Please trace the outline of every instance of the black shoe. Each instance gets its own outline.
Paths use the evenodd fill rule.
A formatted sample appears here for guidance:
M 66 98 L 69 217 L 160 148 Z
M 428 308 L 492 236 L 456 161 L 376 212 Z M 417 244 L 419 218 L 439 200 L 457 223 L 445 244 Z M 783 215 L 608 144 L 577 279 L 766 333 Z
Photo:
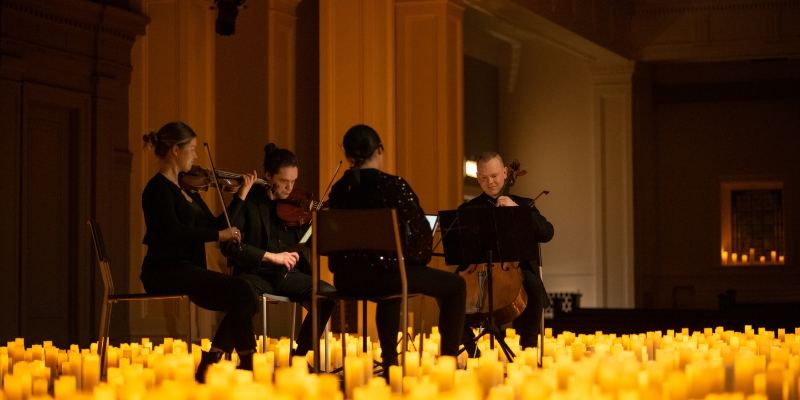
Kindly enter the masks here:
M 239 364 L 236 368 L 242 370 L 246 370 L 253 371 L 253 352 L 245 354 L 238 354 Z
M 224 353 L 222 352 L 210 352 L 202 351 L 201 360 L 198 367 L 195 377 L 196 381 L 200 383 L 205 383 L 205 376 L 209 365 L 214 364 L 220 361 Z M 252 358 L 251 363 L 252 365 Z

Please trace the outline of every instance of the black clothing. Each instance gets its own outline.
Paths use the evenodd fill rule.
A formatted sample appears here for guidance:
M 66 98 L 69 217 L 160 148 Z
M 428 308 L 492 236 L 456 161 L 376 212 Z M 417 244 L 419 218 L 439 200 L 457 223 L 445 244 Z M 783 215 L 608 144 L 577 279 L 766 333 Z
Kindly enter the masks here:
M 255 339 L 253 334 L 252 317 L 257 311 L 257 297 L 247 282 L 238 278 L 207 269 L 204 243 L 219 240 L 218 232 L 224 222 L 224 218 L 215 218 L 198 194 L 193 194 L 191 202 L 186 199 L 179 187 L 158 172 L 148 183 L 142 195 L 142 206 L 147 228 L 143 243 L 149 246 L 144 260 L 140 277 L 146 292 L 154 294 L 187 294 L 196 305 L 209 310 L 226 312 L 211 345 L 226 352 L 251 350 L 255 348 Z M 227 209 L 231 215 L 236 215 L 243 204 L 237 196 Z
M 549 300 L 540 275 L 539 266 L 539 260 L 528 260 L 519 262 L 523 275 L 523 285 L 528 297 L 527 307 L 513 323 L 513 327 L 521 337 L 520 343 L 521 347 L 537 347 L 537 337 L 544 305 L 549 305 Z M 534 236 L 537 242 L 544 243 L 550 241 L 554 234 L 553 226 L 538 210 L 533 203 L 533 199 L 512 195 L 507 196 L 521 207 L 530 207 L 532 217 L 534 225 Z M 477 208 L 488 208 L 496 206 L 497 201 L 485 193 L 461 205 L 458 209 Z M 472 332 L 466 327 L 465 336 L 472 337 Z M 457 272 L 465 269 L 469 265 L 459 265 Z M 537 246 L 536 242 L 530 245 Z
M 360 183 L 352 187 L 350 171 L 334 185 L 330 195 L 331 209 L 359 209 L 392 208 L 396 209 L 399 227 L 402 237 L 409 293 L 418 293 L 438 298 L 441 306 L 440 313 L 441 351 L 443 355 L 457 356 L 465 314 L 466 289 L 464 280 L 458 275 L 424 266 L 430 261 L 431 253 L 432 232 L 416 195 L 406 181 L 400 177 L 386 174 L 376 169 L 365 169 L 360 171 Z M 365 296 L 401 293 L 401 283 L 396 254 L 374 252 L 344 252 L 329 257 L 329 267 L 334 273 L 334 282 L 340 292 L 350 295 Z M 400 299 L 378 303 L 376 320 L 384 363 L 384 370 L 388 372 L 388 366 L 397 364 L 396 343 L 399 326 Z
M 226 243 L 221 246 L 222 253 L 227 257 L 234 274 L 248 282 L 258 294 L 266 293 L 289 297 L 293 301 L 303 302 L 305 308 L 309 310 L 313 283 L 308 255 L 303 252 L 299 252 L 300 258 L 294 268 L 287 271 L 285 266 L 263 261 L 264 252 L 281 253 L 288 247 L 299 242 L 308 227 L 287 227 L 281 224 L 276 213 L 277 202 L 270 199 L 265 188 L 254 187 L 248 194 L 237 216 L 230 222 L 241 230 L 242 236 L 241 249 L 236 243 Z M 313 348 L 311 312 L 307 314 L 296 339 L 297 345 L 296 354 L 304 355 Z M 320 325 L 324 325 L 329 318 L 335 304 L 335 300 L 327 298 L 320 302 Z M 321 293 L 333 294 L 336 290 L 328 283 L 320 281 L 319 289 Z

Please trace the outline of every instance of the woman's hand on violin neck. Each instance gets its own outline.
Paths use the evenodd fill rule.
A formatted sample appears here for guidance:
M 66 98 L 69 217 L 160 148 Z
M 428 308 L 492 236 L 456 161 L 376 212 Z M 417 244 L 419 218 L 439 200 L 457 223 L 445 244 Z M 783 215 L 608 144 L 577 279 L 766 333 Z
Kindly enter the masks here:
M 290 270 L 295 266 L 299 259 L 299 254 L 296 252 L 287 252 L 275 253 L 265 252 L 263 259 L 263 261 L 267 261 L 277 265 L 281 265 L 285 267 Z
M 252 174 L 242 174 L 242 184 L 239 189 L 237 193 L 238 197 L 242 200 L 246 200 L 245 199 L 254 182 L 258 179 L 258 175 L 254 169 Z
M 497 203 L 496 203 L 498 207 L 510 207 L 517 206 L 519 205 L 510 198 L 511 197 L 505 196 L 501 196 L 497 198 Z
M 223 230 L 219 231 L 219 242 L 231 241 L 237 242 L 241 242 L 241 234 L 238 228 L 234 227 L 223 229 Z

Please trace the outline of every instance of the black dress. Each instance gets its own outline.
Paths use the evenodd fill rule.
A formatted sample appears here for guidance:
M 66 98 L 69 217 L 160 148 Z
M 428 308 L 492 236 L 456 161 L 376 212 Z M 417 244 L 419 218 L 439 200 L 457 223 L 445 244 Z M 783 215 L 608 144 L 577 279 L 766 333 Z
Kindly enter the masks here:
M 415 193 L 403 178 L 384 173 L 376 169 L 362 169 L 359 174 L 359 184 L 353 184 L 353 171 L 347 171 L 344 177 L 336 183 L 331 191 L 330 204 L 332 209 L 359 209 L 392 208 L 396 209 L 399 228 L 403 237 L 403 253 L 405 260 L 409 293 L 418 293 L 437 298 L 440 305 L 439 327 L 441 335 L 441 355 L 457 356 L 464 321 L 466 294 L 465 281 L 458 275 L 425 266 L 431 259 L 432 232 Z M 329 256 L 329 266 L 334 275 L 334 284 L 340 293 L 352 295 L 368 296 L 400 293 L 402 289 L 396 256 L 377 252 L 347 252 Z M 376 321 L 385 369 L 397 363 L 396 342 L 399 327 L 400 299 L 378 303 Z
M 187 200 L 180 188 L 159 172 L 147 184 L 142 195 L 142 205 L 147 229 L 143 241 L 147 248 L 147 253 L 143 263 L 140 278 L 147 292 L 153 294 L 186 294 L 197 305 L 203 308 L 226 313 L 217 330 L 211 345 L 226 352 L 252 350 L 256 346 L 251 318 L 257 311 L 257 296 L 248 283 L 242 279 L 207 269 L 205 243 L 217 241 L 219 237 L 218 231 L 224 227 L 224 218 L 215 218 L 198 194 L 192 195 L 192 201 Z M 229 215 L 237 215 L 243 201 L 235 195 L 234 200 L 228 207 Z

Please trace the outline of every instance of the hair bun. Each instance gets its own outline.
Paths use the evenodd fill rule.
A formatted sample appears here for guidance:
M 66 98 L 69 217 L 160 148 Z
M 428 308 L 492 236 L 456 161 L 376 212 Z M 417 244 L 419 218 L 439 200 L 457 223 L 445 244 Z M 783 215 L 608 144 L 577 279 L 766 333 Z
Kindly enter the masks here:
M 153 147 L 154 149 L 157 145 L 158 141 L 158 133 L 156 132 L 152 131 L 148 134 L 143 135 L 143 140 L 147 146 Z
M 273 143 L 268 143 L 264 148 L 265 155 L 267 155 L 267 156 L 276 150 L 277 150 L 277 146 Z

